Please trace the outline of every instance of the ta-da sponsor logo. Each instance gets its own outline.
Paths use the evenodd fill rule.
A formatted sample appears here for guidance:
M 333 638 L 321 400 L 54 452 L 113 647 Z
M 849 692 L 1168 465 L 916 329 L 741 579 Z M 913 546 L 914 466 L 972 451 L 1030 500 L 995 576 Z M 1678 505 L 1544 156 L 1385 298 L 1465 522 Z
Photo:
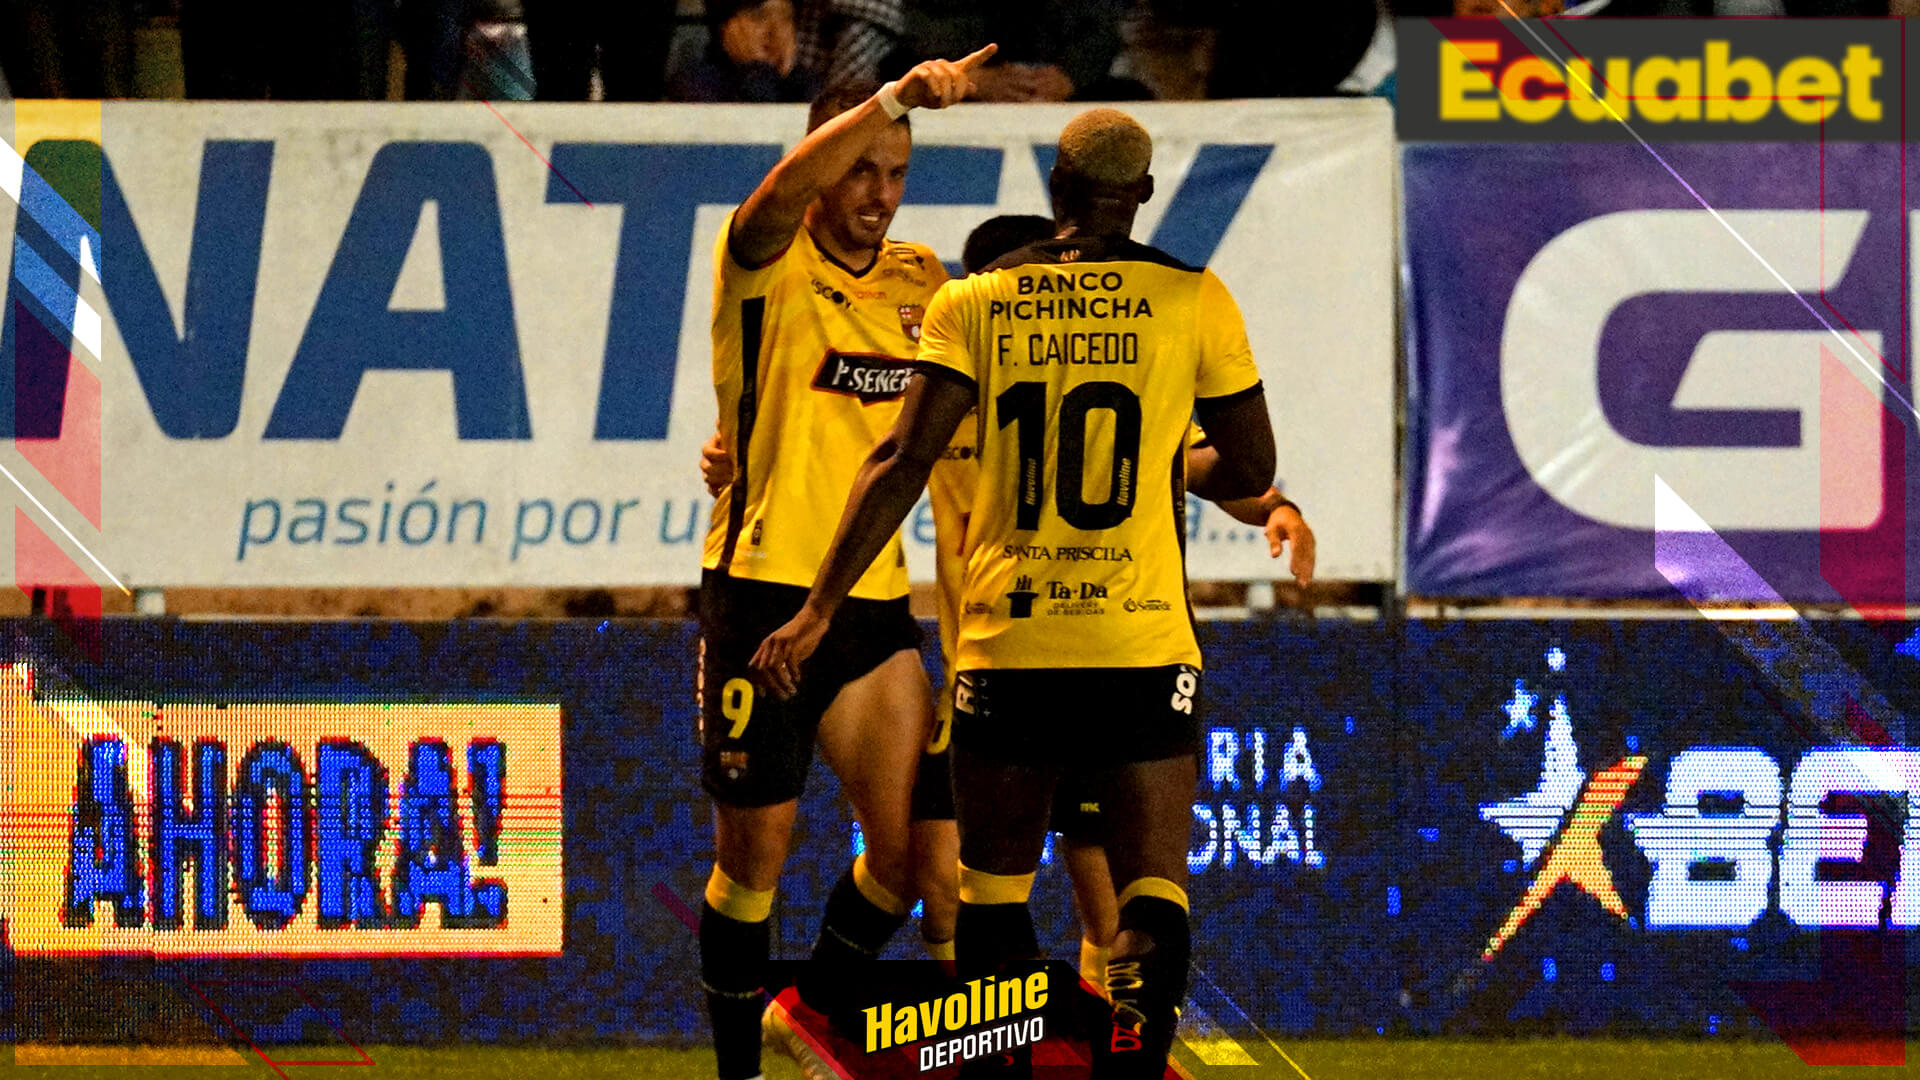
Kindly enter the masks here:
M 1654 476 L 1663 479 L 1714 529 L 1812 532 L 1865 529 L 1880 520 L 1884 501 L 1883 484 L 1821 484 L 1822 431 L 1838 434 L 1881 431 L 1880 374 L 1884 329 L 1834 334 L 1805 318 L 1802 329 L 1714 329 L 1689 342 L 1669 407 L 1674 410 L 1764 412 L 1770 423 L 1796 425 L 1799 437 L 1784 445 L 1649 445 L 1623 432 L 1602 401 L 1601 339 L 1611 319 L 1629 301 L 1664 294 L 1816 294 L 1845 278 L 1870 216 L 1866 210 L 1626 210 L 1587 219 L 1552 238 L 1534 255 L 1513 286 L 1501 339 L 1500 396 L 1513 447 L 1536 484 L 1553 499 L 1583 516 L 1622 528 L 1655 531 Z M 1876 436 L 1844 439 L 1847 473 L 1876 479 L 1883 474 L 1882 440 Z M 1670 359 L 1665 342 L 1653 341 L 1632 358 L 1618 358 L 1640 378 Z

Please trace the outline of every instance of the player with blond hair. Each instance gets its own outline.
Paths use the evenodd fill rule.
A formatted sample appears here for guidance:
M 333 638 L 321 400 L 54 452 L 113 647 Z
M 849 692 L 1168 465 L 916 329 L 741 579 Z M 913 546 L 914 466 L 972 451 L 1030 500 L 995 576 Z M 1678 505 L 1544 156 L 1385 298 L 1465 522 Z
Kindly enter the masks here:
M 1077 116 L 1062 133 L 1050 185 L 1058 233 L 943 287 L 926 314 L 919 363 L 898 425 L 869 455 L 805 606 L 755 652 L 753 670 L 780 696 L 802 692 L 802 667 L 830 631 L 850 591 L 916 501 L 935 462 L 969 412 L 977 417 L 981 477 L 967 528 L 952 760 L 961 849 L 958 959 L 962 974 L 992 972 L 1038 954 L 1027 905 L 1055 787 L 1070 765 L 1109 775 L 1110 857 L 1119 894 L 1119 928 L 1106 982 L 1114 1005 L 1111 1037 L 1094 1042 L 1096 1077 L 1157 1077 L 1163 1073 L 1186 983 L 1190 940 L 1185 884 L 1189 807 L 1197 781 L 1200 657 L 1187 598 L 1174 484 L 1207 498 L 1249 498 L 1269 490 L 1274 467 L 1273 430 L 1239 310 L 1217 277 L 1128 238 L 1138 206 L 1152 196 L 1151 139 L 1135 120 L 1110 108 Z M 1186 431 L 1196 414 L 1216 452 L 1200 471 L 1187 471 Z M 973 1061 L 965 1073 L 1031 1072 L 1030 1055 Z

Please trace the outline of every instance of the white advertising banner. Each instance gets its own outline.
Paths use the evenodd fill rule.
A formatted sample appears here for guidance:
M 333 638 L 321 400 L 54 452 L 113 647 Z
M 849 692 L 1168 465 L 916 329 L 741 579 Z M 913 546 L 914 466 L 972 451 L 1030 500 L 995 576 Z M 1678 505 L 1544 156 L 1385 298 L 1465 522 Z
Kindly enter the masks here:
M 19 510 L 0 529 L 29 524 L 95 580 L 106 580 L 88 552 L 130 586 L 443 586 L 692 584 L 711 505 L 697 474 L 698 449 L 717 419 L 709 364 L 710 254 L 721 221 L 805 127 L 800 107 L 417 104 L 326 105 L 115 102 L 93 106 L 92 134 L 33 122 L 17 103 L 14 143 L 29 169 L 0 205 L 0 229 L 14 236 L 7 339 L 15 440 L 0 458 L 45 508 L 6 485 Z M 1241 303 L 1273 409 L 1283 487 L 1317 528 L 1321 578 L 1390 579 L 1394 565 L 1393 129 L 1382 102 L 1336 100 L 1137 105 L 1133 110 L 1154 135 L 1157 196 L 1143 208 L 1134 236 L 1218 272 Z M 997 213 L 1045 213 L 1052 141 L 1075 107 L 974 106 L 915 115 L 916 156 L 892 235 L 927 243 L 952 264 L 972 226 Z M 1202 581 L 1285 577 L 1257 533 L 1209 506 L 1190 516 L 1190 575 Z M 99 422 L 97 484 L 35 454 L 34 439 L 85 440 L 91 415 Z M 931 580 L 931 517 L 923 505 L 905 527 L 915 580 Z M 52 198 L 92 163 L 99 205 Z M 71 378 L 54 379 L 51 356 L 72 347 Z

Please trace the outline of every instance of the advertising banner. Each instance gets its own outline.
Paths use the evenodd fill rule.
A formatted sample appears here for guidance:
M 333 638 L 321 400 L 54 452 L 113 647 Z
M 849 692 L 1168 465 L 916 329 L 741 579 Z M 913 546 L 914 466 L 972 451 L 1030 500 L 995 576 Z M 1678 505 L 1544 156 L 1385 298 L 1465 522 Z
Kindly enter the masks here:
M 552 955 L 561 952 L 560 726 L 558 705 L 366 703 L 161 703 L 33 696 L 31 666 L 17 665 L 0 673 L 0 711 L 5 717 L 0 836 L 9 945 L 17 954 L 145 954 L 157 957 L 316 955 Z
M 1695 620 L 1409 626 L 1400 668 L 1403 725 L 1396 862 L 1390 899 L 1403 1021 L 1411 1031 L 1530 1031 L 1588 1035 L 1642 1032 L 1813 1040 L 1893 1041 L 1906 1029 L 1920 896 L 1920 840 L 1915 741 L 1903 718 L 1920 702 L 1920 637 L 1912 626 Z M 1432 672 L 1462 668 L 1471 676 L 1436 680 Z
M 1657 142 L 1898 142 L 1902 137 L 1904 81 L 1901 77 L 1903 24 L 1896 20 L 1840 19 L 1577 19 L 1403 18 L 1397 22 L 1397 129 L 1407 142 L 1636 142 L 1636 136 Z
M 691 585 L 711 506 L 697 475 L 698 449 L 717 421 L 709 355 L 713 241 L 721 222 L 805 128 L 798 107 L 355 105 L 105 103 L 86 108 L 15 102 L 16 184 L 0 184 L 0 233 L 15 236 L 7 313 L 15 449 L 3 456 L 45 508 L 21 497 L 15 548 L 50 546 L 95 581 L 107 570 L 134 585 Z M 1321 578 L 1388 579 L 1393 567 L 1392 127 L 1379 101 L 1271 102 L 1219 107 L 1145 104 L 1134 110 L 1154 135 L 1157 196 L 1142 209 L 1135 236 L 1220 274 L 1239 300 L 1272 401 L 1284 489 L 1306 509 L 1319 535 Z M 971 227 L 995 213 L 1045 213 L 1054 139 L 1074 108 L 974 106 L 915 117 L 916 155 L 893 232 L 955 260 Z M 1198 505 L 1190 520 L 1191 575 L 1199 579 L 1271 579 L 1279 575 L 1256 532 Z M 92 435 L 91 488 L 33 448 Z M 924 506 L 905 528 L 916 574 L 930 581 L 932 525 Z
M 1868 1034 L 1902 1031 L 1920 908 L 1920 754 L 1903 718 L 1920 705 L 1920 633 L 1910 624 L 1697 621 L 1203 624 L 1202 750 L 1187 847 L 1195 958 L 1179 1053 L 1188 1065 L 1282 1064 L 1273 1047 L 1288 1037 L 1532 1032 L 1790 1039 L 1826 1024 Z M 108 625 L 98 661 L 62 644 L 49 624 L 0 623 L 10 655 L 35 673 L 30 692 L 12 668 L 7 736 L 0 993 L 11 994 L 6 1041 L 175 1043 L 238 1034 L 259 1043 L 703 1043 L 707 1033 L 694 927 L 713 856 L 710 804 L 700 788 L 692 692 L 694 635 L 686 622 L 218 624 L 131 621 Z M 775 959 L 807 956 L 829 891 L 863 845 L 830 774 L 815 766 L 772 915 Z M 1070 963 L 1081 935 L 1059 838 L 1044 850 L 1033 896 L 1039 942 Z M 922 957 L 911 925 L 887 946 L 892 961 Z M 62 725 L 61 745 L 20 735 L 20 722 Z M 287 798 L 302 770 L 312 797 Z
M 1531 595 L 1885 604 L 1911 602 L 1916 428 L 1910 340 L 1914 265 L 1904 118 L 1920 87 L 1900 77 L 1908 29 L 1900 20 L 1407 20 L 1399 24 L 1410 372 L 1406 481 L 1406 591 L 1433 596 Z
M 711 802 L 701 789 L 693 689 L 695 632 L 687 622 L 219 624 L 130 621 L 106 625 L 97 661 L 64 644 L 50 624 L 0 623 L 8 654 L 35 674 L 31 691 L 14 667 L 0 758 L 8 790 L 0 836 L 0 992 L 13 994 L 6 1041 L 176 1043 L 205 1037 L 199 993 L 208 994 L 257 1042 L 476 1043 L 703 1042 L 707 1024 L 694 928 L 713 857 Z M 1387 962 L 1383 896 L 1391 847 L 1390 634 L 1380 626 L 1272 627 L 1207 625 L 1203 637 L 1212 661 L 1239 675 L 1208 679 L 1201 782 L 1193 797 L 1188 889 L 1194 902 L 1197 978 L 1189 1011 L 1212 1055 L 1278 1062 L 1257 1029 L 1370 1030 L 1390 1017 L 1391 988 L 1364 983 Z M 775 959 L 806 957 L 828 893 L 863 845 L 830 773 L 815 764 L 772 915 Z M 1033 903 L 1041 942 L 1070 961 L 1081 933 L 1058 837 L 1044 851 Z M 912 923 L 887 948 L 889 960 L 923 958 Z M 303 770 L 310 798 L 286 797 Z M 200 764 L 225 754 L 224 773 Z
M 1912 600 L 1916 463 L 1911 356 L 1914 229 L 1900 179 L 1920 163 L 1896 144 L 1800 142 L 1773 144 L 1416 145 L 1405 148 L 1410 372 L 1406 589 L 1413 594 L 1637 597 L 1882 604 Z

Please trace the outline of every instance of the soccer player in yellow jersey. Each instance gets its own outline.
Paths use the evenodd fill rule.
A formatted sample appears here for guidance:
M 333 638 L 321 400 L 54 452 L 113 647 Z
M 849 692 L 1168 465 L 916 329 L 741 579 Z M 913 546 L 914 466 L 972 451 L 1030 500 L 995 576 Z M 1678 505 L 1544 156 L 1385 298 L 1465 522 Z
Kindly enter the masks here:
M 957 852 L 949 761 L 952 695 L 937 695 L 935 729 L 915 780 L 912 809 L 915 890 L 926 904 L 920 925 L 930 953 L 949 963 L 957 897 L 953 871 Z M 1098 778 L 1067 776 L 1056 790 L 1050 828 L 1062 834 L 1064 854 L 1082 927 L 1079 970 L 1085 980 L 1104 989 L 1107 956 L 1118 929 L 1118 909 L 1106 853 Z M 953 679 L 964 574 L 964 539 L 978 477 L 976 425 L 963 422 L 931 471 L 928 486 L 935 527 L 936 586 L 935 597 L 943 670 Z M 1265 529 L 1273 558 L 1290 552 L 1290 571 L 1303 588 L 1311 582 L 1316 559 L 1316 538 L 1297 506 L 1272 487 L 1259 498 L 1226 500 L 1219 504 L 1234 519 Z M 966 273 L 976 273 L 1013 250 L 1054 237 L 1054 221 L 1035 215 L 998 215 L 983 222 L 968 235 L 961 260 Z M 733 479 L 733 464 L 717 435 L 702 448 L 701 471 L 709 492 L 718 496 Z M 1205 471 L 1215 453 L 1196 424 L 1187 431 L 1188 471 Z
M 945 276 L 931 250 L 886 239 L 886 230 L 900 202 L 912 144 L 906 110 L 955 104 L 972 89 L 970 71 L 994 53 L 990 46 L 960 61 L 926 61 L 886 87 L 832 88 L 813 104 L 807 135 L 728 218 L 716 245 L 713 359 L 721 441 L 738 465 L 733 481 L 717 500 L 704 554 L 700 604 L 702 781 L 716 805 L 716 861 L 701 910 L 700 949 L 720 1080 L 748 1080 L 759 1075 L 763 991 L 770 946 L 767 922 L 816 739 L 862 826 L 868 847 L 830 892 L 811 963 L 802 970 L 798 991 L 807 1005 L 833 1016 L 855 966 L 875 957 L 908 914 L 908 814 L 911 780 L 931 726 L 930 694 L 918 654 L 919 632 L 907 609 L 904 563 L 897 535 L 882 539 L 888 555 L 849 585 L 845 617 L 812 665 L 807 693 L 792 697 L 758 694 L 748 662 L 759 639 L 799 609 L 831 539 L 819 508 L 844 501 L 866 451 L 896 419 L 917 346 L 922 311 Z M 795 1040 L 781 1017 L 769 1012 L 770 1032 L 794 1049 Z
M 1163 1072 L 1185 986 L 1190 945 L 1185 880 L 1190 801 L 1197 781 L 1199 666 L 1173 498 L 1189 420 L 1197 414 L 1215 450 L 1207 466 L 1184 477 L 1189 491 L 1213 499 L 1253 497 L 1271 488 L 1275 450 L 1265 398 L 1237 308 L 1218 278 L 1128 239 L 1138 206 L 1152 194 L 1150 137 L 1135 121 L 1113 109 L 1095 109 L 1076 118 L 1063 132 L 1050 186 L 1059 234 L 944 287 L 927 312 L 919 360 L 900 421 L 868 458 L 806 605 L 755 652 L 753 670 L 781 696 L 802 692 L 802 668 L 836 620 L 845 598 L 909 510 L 959 424 L 974 411 L 981 476 L 967 528 L 952 760 L 961 849 L 958 961 L 966 975 L 1037 954 L 1027 902 L 1054 788 L 1069 763 L 1110 772 L 1111 858 L 1119 893 L 1120 928 L 1107 974 L 1114 1015 L 1110 1039 L 1094 1041 L 1096 1077 L 1158 1077 Z M 1002 1068 L 982 1057 L 969 1072 Z

